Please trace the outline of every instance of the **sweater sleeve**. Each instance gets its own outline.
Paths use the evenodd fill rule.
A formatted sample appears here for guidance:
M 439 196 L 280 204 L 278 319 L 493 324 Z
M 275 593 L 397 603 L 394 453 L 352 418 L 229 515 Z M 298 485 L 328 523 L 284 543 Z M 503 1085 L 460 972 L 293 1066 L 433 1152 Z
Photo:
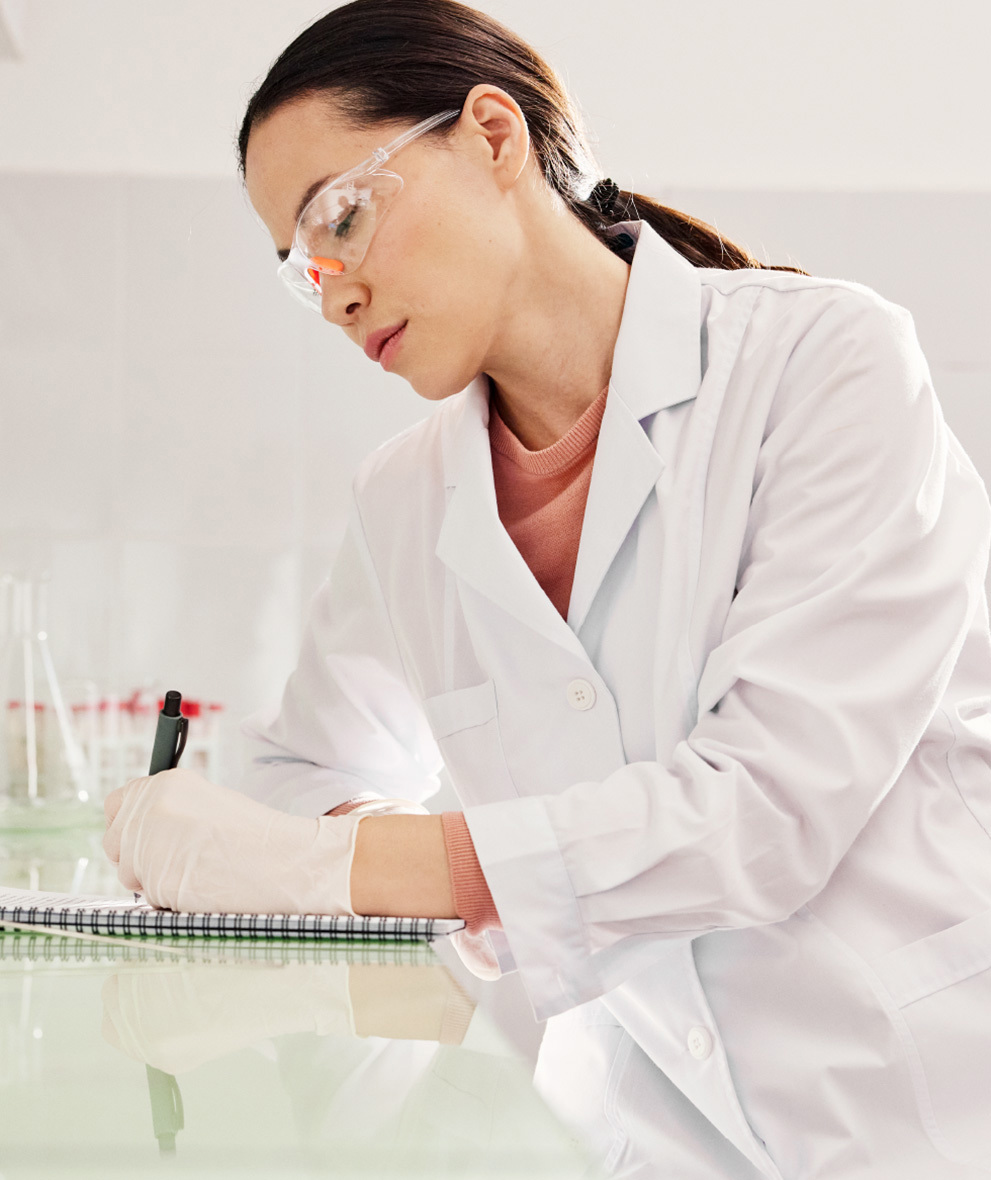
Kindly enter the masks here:
M 462 812 L 442 812 L 442 822 L 456 912 L 465 921 L 468 934 L 478 934 L 489 928 L 501 928 L 501 921 L 475 851 L 473 842 Z

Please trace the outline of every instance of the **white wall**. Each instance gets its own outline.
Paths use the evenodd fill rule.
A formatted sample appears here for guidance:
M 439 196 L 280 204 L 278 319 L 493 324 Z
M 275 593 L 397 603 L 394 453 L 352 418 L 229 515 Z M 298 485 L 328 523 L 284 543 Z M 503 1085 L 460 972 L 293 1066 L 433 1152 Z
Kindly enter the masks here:
M 0 64 L 0 568 L 53 572 L 53 644 L 65 678 L 89 676 L 120 692 L 148 679 L 222 701 L 238 716 L 278 689 L 295 656 L 303 606 L 327 569 L 340 534 L 351 473 L 366 451 L 429 410 L 398 378 L 386 375 L 336 332 L 291 303 L 275 279 L 271 245 L 250 215 L 233 174 L 230 139 L 251 81 L 312 11 L 309 2 L 257 0 L 47 0 L 26 4 L 26 61 Z M 719 225 L 763 257 L 865 282 L 913 311 L 949 420 L 991 480 L 991 321 L 989 215 L 986 103 L 968 99 L 991 6 L 830 3 L 612 4 L 605 16 L 590 4 L 507 2 L 488 6 L 534 39 L 564 69 L 598 129 L 605 168 L 623 181 L 650 173 L 650 191 Z M 693 80 L 705 62 L 721 81 L 710 93 Z
M 557 65 L 587 112 L 607 173 L 651 189 L 673 184 L 719 188 L 808 188 L 838 190 L 991 188 L 991 107 L 987 95 L 987 47 L 991 42 L 991 7 L 986 0 L 827 0 L 704 0 L 481 0 L 478 6 L 514 27 Z M 25 59 L 0 63 L 0 169 L 229 175 L 235 127 L 252 85 L 293 35 L 327 7 L 305 0 L 23 0 Z
M 321 320 L 295 305 L 276 278 L 271 245 L 249 214 L 235 179 L 139 178 L 0 174 L 0 398 L 0 570 L 53 574 L 51 639 L 66 679 L 91 677 L 110 690 L 123 692 L 148 681 L 180 687 L 186 694 L 225 701 L 237 716 L 277 690 L 296 654 L 302 607 L 325 573 L 343 527 L 351 476 L 361 455 L 423 414 L 426 407 L 399 378 L 386 374 Z M 38 262 L 38 243 L 48 240 L 59 255 L 58 275 Z M 51 226 L 65 226 L 53 242 Z
M 22 56 L 23 26 L 23 12 L 24 0 L 0 0 L 0 61 L 7 58 L 17 60 Z

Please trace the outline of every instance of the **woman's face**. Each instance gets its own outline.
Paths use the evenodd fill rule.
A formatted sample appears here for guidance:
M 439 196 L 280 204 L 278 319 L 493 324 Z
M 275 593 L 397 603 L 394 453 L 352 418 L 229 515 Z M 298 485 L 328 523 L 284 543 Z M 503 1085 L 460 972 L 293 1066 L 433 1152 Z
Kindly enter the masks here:
M 526 126 L 512 100 L 494 88 L 475 87 L 448 141 L 425 136 L 404 147 L 384 167 L 402 177 L 405 184 L 379 221 L 365 257 L 355 271 L 322 278 L 322 314 L 327 321 L 340 326 L 360 348 L 375 331 L 406 326 L 397 346 L 387 349 L 382 359 L 423 397 L 436 401 L 460 391 L 488 366 L 498 347 L 499 325 L 512 302 L 513 286 L 525 248 L 521 204 L 532 198 L 532 186 L 517 183 L 529 161 Z M 355 166 L 404 130 L 403 126 L 354 127 L 324 95 L 282 106 L 252 129 L 246 156 L 246 183 L 251 202 L 269 230 L 277 250 L 287 251 L 293 243 L 296 211 L 302 196 L 314 183 Z

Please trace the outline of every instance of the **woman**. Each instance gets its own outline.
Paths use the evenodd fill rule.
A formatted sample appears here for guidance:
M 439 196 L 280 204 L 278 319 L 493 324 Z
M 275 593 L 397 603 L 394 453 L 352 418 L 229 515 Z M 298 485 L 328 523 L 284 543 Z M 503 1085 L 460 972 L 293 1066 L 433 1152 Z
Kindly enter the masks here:
M 652 1087 L 655 1123 L 682 1152 L 679 1174 L 788 1177 L 910 1174 L 902 1156 L 912 1104 L 926 1176 L 967 1175 L 989 1148 L 979 1113 L 991 1092 L 987 1046 L 991 985 L 991 646 L 983 587 L 990 513 L 980 478 L 942 420 L 908 314 L 862 286 L 764 268 L 706 226 L 600 180 L 572 105 L 546 63 L 504 27 L 449 0 L 358 0 L 323 17 L 284 51 L 249 104 L 239 142 L 248 195 L 271 234 L 291 290 L 438 410 L 371 455 L 357 475 L 350 526 L 330 580 L 315 599 L 300 658 L 277 714 L 251 723 L 257 747 L 247 798 L 179 771 L 130 784 L 108 802 L 108 850 L 125 882 L 164 906 L 463 916 L 476 942 L 465 953 L 518 968 L 552 1056 L 602 1027 L 600 1061 L 626 1059 Z M 443 759 L 465 810 L 441 817 L 418 814 Z

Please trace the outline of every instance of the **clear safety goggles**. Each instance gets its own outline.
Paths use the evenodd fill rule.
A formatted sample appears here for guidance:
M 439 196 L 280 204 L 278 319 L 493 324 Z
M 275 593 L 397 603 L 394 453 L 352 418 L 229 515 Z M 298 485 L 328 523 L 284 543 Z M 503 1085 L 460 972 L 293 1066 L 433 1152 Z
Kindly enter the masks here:
M 323 275 L 338 276 L 355 270 L 365 257 L 375 230 L 384 216 L 390 202 L 403 188 L 403 179 L 381 166 L 403 147 L 440 124 L 459 115 L 461 109 L 451 109 L 420 122 L 383 147 L 377 148 L 365 161 L 330 181 L 305 205 L 298 219 L 290 252 L 277 271 L 293 294 L 306 306 L 319 313 L 322 307 L 321 284 Z

